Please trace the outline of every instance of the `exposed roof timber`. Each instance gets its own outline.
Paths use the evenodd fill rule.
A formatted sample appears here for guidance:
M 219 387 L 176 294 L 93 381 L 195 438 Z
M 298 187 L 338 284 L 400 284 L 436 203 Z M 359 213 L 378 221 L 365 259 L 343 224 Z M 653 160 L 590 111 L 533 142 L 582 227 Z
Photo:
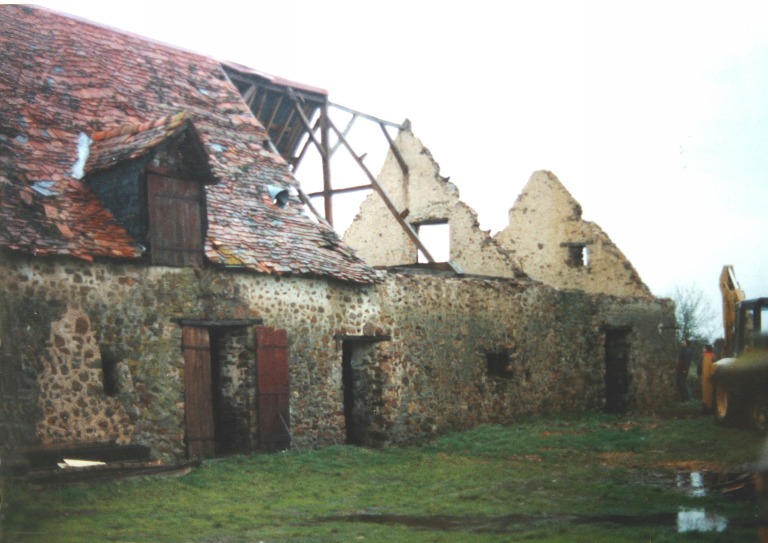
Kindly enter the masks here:
M 305 128 L 307 134 L 310 139 L 315 145 L 322 157 L 327 157 L 328 155 L 327 151 L 316 137 L 312 126 L 304 111 L 302 110 L 301 105 L 298 99 L 291 89 L 288 89 L 288 93 L 294 102 L 294 107 L 300 118 Z
M 373 185 L 367 184 L 364 185 L 360 185 L 347 187 L 336 189 L 331 190 L 329 194 L 333 195 L 354 192 L 365 190 L 371 190 Z M 325 191 L 320 191 L 307 194 L 310 197 L 316 197 L 325 196 Z
M 323 191 L 306 195 L 300 192 L 300 197 L 316 216 L 321 217 L 311 205 L 309 197 L 323 196 L 324 200 L 325 223 L 333 226 L 333 211 L 332 198 L 334 194 L 372 189 L 380 196 L 399 224 L 424 255 L 428 262 L 433 263 L 434 259 L 420 240 L 417 233 L 395 206 L 363 162 L 363 157 L 357 155 L 346 138 L 357 118 L 364 118 L 379 125 L 404 175 L 408 177 L 408 167 L 389 133 L 387 128 L 406 129 L 408 123 L 395 123 L 328 101 L 326 91 L 274 77 L 245 67 L 228 63 L 224 66 L 231 80 L 235 83 L 254 114 L 265 126 L 273 143 L 283 158 L 296 170 L 310 145 L 314 145 L 321 157 L 323 172 Z M 338 189 L 334 189 L 331 182 L 330 159 L 340 146 L 344 146 L 368 178 L 371 184 Z M 343 131 L 339 131 L 328 115 L 329 106 L 352 115 Z M 332 129 L 337 140 L 331 149 L 329 136 Z
M 407 176 L 409 172 L 408 166 L 399 150 L 395 144 L 383 123 L 378 123 L 383 133 L 389 144 L 390 148 L 396 159 L 403 173 Z
M 426 258 L 429 263 L 434 263 L 435 261 L 431 254 L 421 241 L 417 233 L 414 229 L 411 224 L 404 220 L 400 212 L 393 203 L 383 188 L 378 182 L 375 177 L 365 165 L 362 159 L 356 155 L 354 151 L 342 134 L 331 121 L 327 119 L 330 127 L 364 172 L 368 178 L 374 191 L 381 197 L 385 204 L 396 220 Z M 408 172 L 403 172 L 406 177 Z
M 289 95 L 299 102 L 304 116 L 311 119 L 327 105 L 327 92 L 321 89 L 286 80 L 231 63 L 223 63 L 224 68 L 231 81 L 236 85 L 252 112 L 268 131 L 270 138 L 281 155 L 287 162 L 295 167 L 298 158 L 297 151 L 307 130 L 296 116 L 293 100 L 284 99 Z
M 252 103 L 256 95 L 257 89 L 256 85 L 251 84 L 243 95 L 243 99 L 250 108 L 252 108 Z
M 308 137 L 304 142 L 300 151 L 295 158 L 292 165 L 293 171 L 297 170 L 307 151 L 312 143 L 312 139 Z M 322 116 L 319 116 L 316 120 L 312 129 L 313 133 L 319 129 L 322 121 Z M 332 155 L 332 151 L 331 151 L 329 156 Z
M 318 220 L 326 226 L 332 229 L 332 225 L 319 213 L 313 205 L 309 197 L 299 188 L 297 190 L 300 199 L 310 210 L 315 216 Z
M 346 139 L 354 123 L 360 114 L 355 111 L 342 132 L 342 134 Z M 333 157 L 332 156 L 341 145 L 340 139 L 329 151 L 329 156 Z
M 236 79 L 249 82 L 255 78 L 264 84 L 269 84 L 276 88 L 283 88 L 290 87 L 301 93 L 316 97 L 318 100 L 327 101 L 328 92 L 324 89 L 293 81 L 253 69 L 233 62 L 226 61 L 222 63 L 228 75 L 233 81 Z
M 406 124 L 402 124 L 384 120 L 380 118 L 334 103 L 330 102 L 327 104 L 330 106 L 347 112 L 367 119 L 372 121 L 378 124 L 393 127 L 401 130 L 407 127 Z

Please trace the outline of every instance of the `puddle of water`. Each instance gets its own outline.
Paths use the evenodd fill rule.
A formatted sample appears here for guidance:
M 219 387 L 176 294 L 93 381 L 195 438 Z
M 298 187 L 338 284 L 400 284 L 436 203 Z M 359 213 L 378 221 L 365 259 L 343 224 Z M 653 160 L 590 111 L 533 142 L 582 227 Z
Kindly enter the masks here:
M 676 478 L 676 487 L 683 489 L 692 497 L 705 497 L 708 493 L 708 486 L 711 486 L 711 482 L 708 483 L 705 478 L 705 473 L 698 471 L 687 473 L 677 473 Z
M 728 527 L 728 521 L 725 517 L 700 509 L 681 509 L 677 516 L 677 533 L 696 532 L 722 532 Z M 710 492 L 714 492 L 726 477 L 716 473 L 697 471 L 691 472 L 677 472 L 674 486 L 684 491 L 691 497 L 706 497 Z
M 693 532 L 723 532 L 727 527 L 728 523 L 727 518 L 699 509 L 693 510 L 682 510 L 678 512 L 677 519 L 677 531 L 680 533 Z

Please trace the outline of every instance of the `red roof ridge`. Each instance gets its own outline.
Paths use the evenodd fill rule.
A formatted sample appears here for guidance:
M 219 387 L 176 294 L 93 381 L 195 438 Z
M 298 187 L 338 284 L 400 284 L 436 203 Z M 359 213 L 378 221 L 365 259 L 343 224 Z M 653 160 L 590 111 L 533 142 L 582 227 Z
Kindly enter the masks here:
M 169 115 L 159 119 L 138 124 L 125 124 L 109 130 L 99 131 L 92 133 L 89 137 L 95 142 L 122 135 L 133 135 L 153 129 L 162 127 L 166 127 L 166 135 L 169 136 L 188 118 L 186 111 L 181 112 Z

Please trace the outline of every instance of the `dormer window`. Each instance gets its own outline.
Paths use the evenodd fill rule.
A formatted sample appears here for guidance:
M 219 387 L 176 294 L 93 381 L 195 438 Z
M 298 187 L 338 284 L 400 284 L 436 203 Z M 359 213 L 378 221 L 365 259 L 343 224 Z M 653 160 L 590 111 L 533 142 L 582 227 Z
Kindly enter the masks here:
M 203 147 L 192 125 L 184 112 L 149 123 L 120 128 L 94 134 L 85 167 L 86 182 L 119 223 L 145 250 L 151 264 L 155 265 L 181 267 L 203 265 L 204 246 L 207 224 L 206 218 L 205 185 L 214 182 Z

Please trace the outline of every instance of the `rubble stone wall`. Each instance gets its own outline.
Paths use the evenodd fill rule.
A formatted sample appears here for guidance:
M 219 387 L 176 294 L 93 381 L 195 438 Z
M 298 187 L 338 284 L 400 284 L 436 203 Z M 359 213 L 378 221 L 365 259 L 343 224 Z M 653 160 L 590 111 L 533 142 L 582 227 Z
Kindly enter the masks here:
M 382 300 L 386 307 L 382 312 L 384 322 L 391 321 L 395 341 L 380 346 L 382 404 L 376 434 L 404 444 L 450 429 L 465 429 L 481 423 L 508 423 L 530 416 L 559 412 L 600 410 L 605 405 L 605 331 L 608 327 L 629 329 L 629 404 L 634 408 L 653 409 L 672 398 L 674 337 L 659 337 L 658 321 L 673 319 L 672 305 L 645 299 L 623 299 L 589 296 L 580 291 L 560 291 L 536 284 L 497 279 L 391 275 Z M 513 376 L 503 378 L 489 374 L 487 353 L 508 352 Z
M 2 403 L 0 429 L 7 443 L 28 444 L 61 441 L 112 440 L 150 445 L 155 456 L 170 462 L 185 458 L 183 369 L 179 318 L 216 319 L 262 319 L 266 326 L 286 329 L 289 343 L 292 436 L 306 449 L 344 442 L 346 438 L 342 364 L 344 335 L 362 338 L 353 359 L 356 422 L 364 426 L 360 434 L 367 445 L 412 443 L 451 429 L 467 428 L 483 422 L 511 423 L 521 417 L 563 411 L 601 409 L 604 401 L 604 327 L 621 325 L 630 329 L 632 406 L 650 408 L 673 397 L 671 362 L 675 352 L 674 339 L 658 335 L 658 322 L 673 319 L 672 307 L 656 300 L 611 298 L 557 290 L 532 281 L 392 272 L 379 285 L 359 286 L 316 279 L 285 278 L 247 273 L 98 263 L 7 255 L 0 259 L 0 361 L 7 391 L 13 383 L 17 401 Z M 217 332 L 222 404 L 231 414 L 232 448 L 240 450 L 255 438 L 252 329 Z M 513 376 L 499 379 L 488 373 L 487 353 L 508 352 Z M 115 368 L 116 391 L 105 394 L 100 368 L 105 359 Z

